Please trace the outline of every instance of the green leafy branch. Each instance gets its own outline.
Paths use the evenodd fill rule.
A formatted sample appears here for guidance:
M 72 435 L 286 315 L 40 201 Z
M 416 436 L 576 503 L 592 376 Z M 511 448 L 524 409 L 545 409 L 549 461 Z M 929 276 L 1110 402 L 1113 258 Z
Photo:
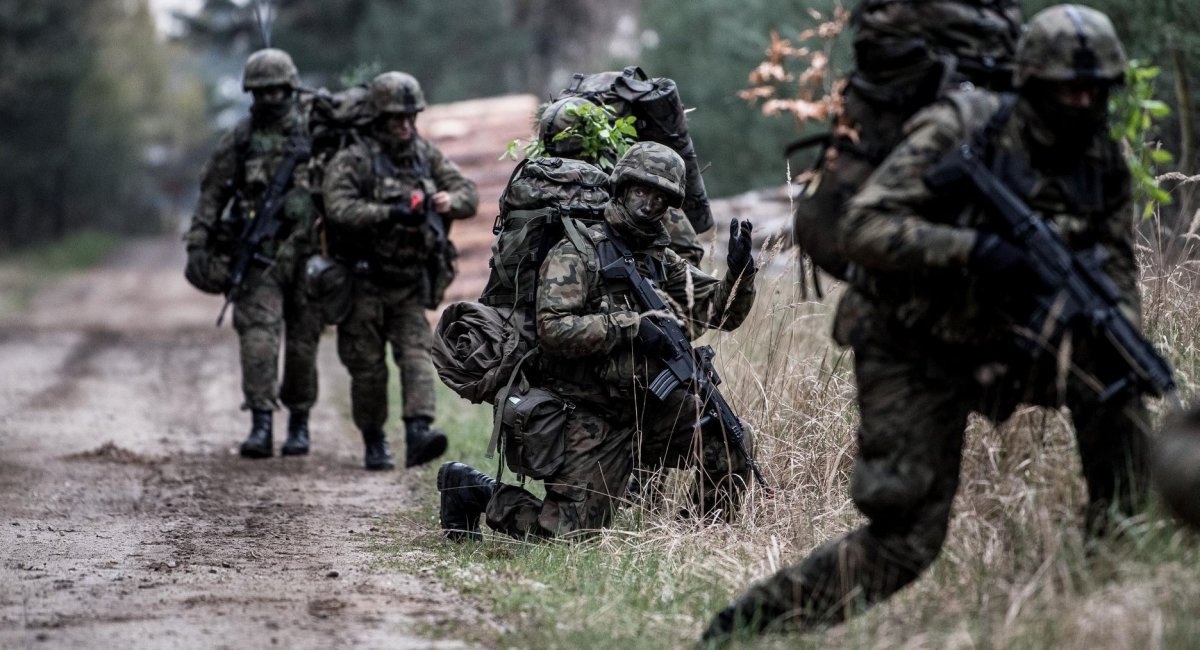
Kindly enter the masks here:
M 1156 178 L 1158 167 L 1173 162 L 1174 158 L 1170 152 L 1162 148 L 1160 141 L 1149 142 L 1148 138 L 1156 123 L 1169 115 L 1170 110 L 1166 103 L 1154 97 L 1154 82 L 1160 71 L 1160 67 L 1144 65 L 1136 60 L 1131 60 L 1126 68 L 1124 92 L 1110 98 L 1109 110 L 1113 120 L 1110 130 L 1111 137 L 1122 144 L 1133 181 L 1133 201 L 1143 206 L 1141 212 L 1143 218 L 1150 216 L 1157 206 L 1169 204 L 1172 198 L 1159 184 Z
M 581 144 L 581 158 L 594 163 L 605 169 L 611 169 L 615 160 L 622 156 L 638 139 L 634 116 L 618 117 L 610 106 L 588 103 L 568 108 L 567 115 L 579 118 L 577 122 L 553 137 L 554 142 L 577 137 Z M 533 158 L 547 155 L 540 138 L 534 137 L 524 146 L 519 139 L 509 142 L 502 157 L 517 161 L 520 157 Z

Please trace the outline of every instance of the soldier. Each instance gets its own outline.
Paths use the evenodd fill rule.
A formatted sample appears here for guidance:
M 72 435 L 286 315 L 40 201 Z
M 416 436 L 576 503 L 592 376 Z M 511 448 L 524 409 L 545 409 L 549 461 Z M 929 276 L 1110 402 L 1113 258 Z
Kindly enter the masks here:
M 420 465 L 443 454 L 447 441 L 444 431 L 430 428 L 435 415 L 434 370 L 431 358 L 432 333 L 424 309 L 436 307 L 453 275 L 453 247 L 444 237 L 451 220 L 473 217 L 479 200 L 476 187 L 440 150 L 416 133 L 416 115 L 427 107 L 420 85 L 412 75 L 394 71 L 381 74 L 371 81 L 370 94 L 376 117 L 367 136 L 338 153 L 329 165 L 323 186 L 328 208 L 328 231 L 332 256 L 355 272 L 353 307 L 338 331 L 338 355 L 350 373 L 353 418 L 364 439 L 366 469 L 387 470 L 395 467 L 383 429 L 387 416 L 388 371 L 385 356 L 388 342 L 400 373 L 406 446 L 405 467 Z
M 581 138 L 575 137 L 565 137 L 554 140 L 562 132 L 581 122 L 578 113 L 569 109 L 591 103 L 580 97 L 567 97 L 554 102 L 544 109 L 540 117 L 538 133 L 540 140 L 548 155 L 556 157 L 579 160 L 595 165 L 599 164 L 599 160 L 587 155 L 583 150 Z M 694 228 L 682 210 L 677 207 L 669 207 L 664 222 L 671 239 L 669 247 L 687 261 L 696 266 L 700 265 L 704 252 Z M 615 162 L 616 157 L 613 152 L 604 152 L 611 162 Z
M 303 262 L 316 249 L 314 233 L 315 208 L 300 164 L 287 185 L 280 216 L 284 225 L 276 240 L 264 243 L 250 267 L 241 292 L 235 297 L 233 322 L 239 338 L 244 400 L 242 407 L 252 411 L 252 428 L 239 453 L 246 458 L 272 457 L 272 414 L 277 407 L 276 394 L 289 411 L 287 438 L 280 452 L 284 455 L 303 455 L 309 452 L 308 416 L 317 396 L 316 352 L 322 328 L 320 318 L 306 303 L 302 286 Z M 248 221 L 258 216 L 274 176 L 297 142 L 306 148 L 309 136 L 306 117 L 297 104 L 298 71 L 287 53 L 277 49 L 263 49 L 252 54 L 246 62 L 242 88 L 254 96 L 249 116 L 223 137 L 202 175 L 200 197 L 187 235 L 188 260 L 185 275 L 194 286 L 212 294 L 228 291 L 231 258 L 237 254 L 238 238 Z M 285 338 L 283 385 L 277 386 L 277 365 L 281 331 Z
M 861 421 L 851 497 L 870 523 L 816 549 L 804 561 L 755 584 L 715 617 L 703 637 L 715 643 L 739 628 L 755 632 L 788 625 L 803 629 L 836 622 L 894 593 L 916 579 L 934 560 L 944 541 L 958 484 L 964 429 L 972 410 L 1001 423 L 1020 402 L 1071 408 L 1088 494 L 1084 523 L 1092 535 L 1106 532 L 1110 511 L 1128 516 L 1143 505 L 1146 482 L 1146 419 L 1140 396 L 1130 391 L 1105 401 L 1083 380 L 1101 367 L 1094 336 L 1082 327 L 1073 332 L 1073 347 L 1039 356 L 1039 364 L 1015 344 L 1014 328 L 1039 285 L 1026 250 L 989 232 L 988 216 L 968 193 L 933 192 L 921 180 L 927 169 L 970 136 L 984 135 L 991 169 L 1036 212 L 1054 223 L 1070 249 L 1084 252 L 1098 245 L 1108 254 L 1102 268 L 1119 288 L 1121 311 L 1136 324 L 1140 308 L 1137 265 L 1133 254 L 1129 174 L 1117 145 L 1108 136 L 1106 125 L 1108 91 L 1122 81 L 1126 60 L 1112 24 L 1103 13 L 1077 5 L 1055 5 L 1034 16 L 1018 46 L 1014 96 L 980 91 L 959 92 L 919 113 L 906 125 L 907 136 L 851 201 L 839 233 L 851 262 L 862 268 L 837 308 L 834 339 L 854 349 Z M 1073 372 L 1058 368 L 1052 359 L 1062 354 Z
M 564 448 L 546 460 L 554 470 L 545 475 L 546 497 L 541 500 L 519 486 L 502 484 L 462 463 L 445 463 L 438 473 L 442 527 L 452 539 L 479 538 L 478 517 L 486 510 L 488 526 L 518 538 L 580 535 L 608 524 L 614 503 L 624 493 L 633 465 L 633 445 L 639 425 L 638 412 L 669 408 L 649 398 L 645 387 L 657 372 L 664 336 L 655 321 L 663 318 L 684 319 L 689 336 L 695 337 L 708 328 L 733 329 L 741 324 L 753 303 L 755 266 L 751 256 L 750 223 L 733 221 L 728 256 L 729 271 L 723 281 L 707 275 L 666 247 L 670 240 L 663 222 L 668 207 L 678 207 L 684 199 L 684 162 L 665 145 L 649 142 L 634 145 L 616 164 L 610 180 L 615 198 L 605 207 L 604 222 L 556 244 L 540 269 L 536 308 L 538 338 L 543 350 L 541 378 L 557 397 L 570 404 L 559 439 Z M 616 242 L 628 247 L 640 273 L 653 278 L 673 313 L 667 314 L 641 310 L 627 283 L 602 278 L 602 259 Z M 704 435 L 707 493 L 725 491 L 727 508 L 749 470 L 719 435 Z M 667 462 L 690 455 L 694 440 L 691 436 L 662 443 Z

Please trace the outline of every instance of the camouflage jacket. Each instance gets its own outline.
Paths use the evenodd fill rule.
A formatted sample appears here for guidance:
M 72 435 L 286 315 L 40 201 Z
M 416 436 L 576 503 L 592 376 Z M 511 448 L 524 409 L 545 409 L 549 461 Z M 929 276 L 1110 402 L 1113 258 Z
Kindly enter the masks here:
M 586 230 L 591 245 L 580 251 L 568 238 L 558 243 L 551 251 L 540 269 L 536 306 L 537 332 L 544 353 L 542 371 L 555 390 L 571 399 L 601 402 L 612 399 L 628 399 L 641 393 L 660 368 L 659 363 L 634 351 L 633 342 L 638 330 L 638 314 L 643 311 L 627 284 L 601 278 L 598 245 L 607 238 L 602 224 Z M 640 274 L 655 279 L 658 291 L 677 316 L 686 323 L 689 336 L 694 339 L 711 327 L 728 331 L 740 326 L 750 311 L 755 295 L 753 274 L 735 282 L 730 278 L 719 280 L 695 267 L 668 248 L 669 237 L 664 234 L 647 246 L 633 251 Z
M 957 92 L 917 114 L 906 126 L 906 137 L 849 203 L 846 215 L 839 224 L 839 236 L 847 257 L 861 269 L 843 298 L 835 322 L 835 338 L 842 344 L 858 344 L 867 338 L 902 333 L 908 339 L 930 339 L 950 344 L 979 345 L 1006 339 L 1012 323 L 1008 316 L 1011 297 L 996 294 L 966 270 L 967 261 L 979 232 L 989 230 L 989 217 L 971 199 L 932 194 L 921 175 L 951 149 L 984 126 L 999 107 L 999 95 L 984 91 Z M 1137 324 L 1140 304 L 1133 236 L 1129 173 L 1118 148 L 1105 134 L 1098 134 L 1086 153 L 1060 170 L 1049 169 L 1053 137 L 1045 132 L 1028 104 L 1018 99 L 1010 117 L 991 144 L 991 164 L 996 174 L 1034 210 L 1054 222 L 1069 248 L 1080 250 L 1100 245 L 1109 253 L 1104 269 L 1118 286 L 1126 315 Z
M 427 226 L 407 226 L 390 219 L 389 212 L 393 204 L 409 205 L 414 191 L 428 197 L 439 191 L 449 192 L 451 200 L 450 212 L 439 216 L 447 226 L 450 220 L 473 217 L 479 204 L 476 183 L 464 177 L 458 166 L 446 158 L 438 148 L 419 136 L 415 136 L 411 147 L 399 155 L 389 153 L 379 141 L 365 136 L 335 155 L 325 172 L 323 189 L 327 210 L 327 229 L 331 254 L 335 257 L 351 263 L 366 260 L 384 273 L 400 275 L 421 273 L 434 247 L 434 230 Z
M 200 195 L 189 229 L 185 236 L 187 248 L 204 248 L 228 255 L 234 251 L 246 218 L 253 218 L 276 172 L 286 155 L 285 146 L 292 138 L 308 137 L 305 112 L 298 107 L 270 127 L 256 127 L 248 116 L 220 139 L 218 146 L 202 172 Z M 269 256 L 301 259 L 315 249 L 315 225 L 316 210 L 311 196 L 306 165 L 298 165 L 280 217 L 288 224 L 281 231 L 281 241 L 269 243 L 263 253 Z

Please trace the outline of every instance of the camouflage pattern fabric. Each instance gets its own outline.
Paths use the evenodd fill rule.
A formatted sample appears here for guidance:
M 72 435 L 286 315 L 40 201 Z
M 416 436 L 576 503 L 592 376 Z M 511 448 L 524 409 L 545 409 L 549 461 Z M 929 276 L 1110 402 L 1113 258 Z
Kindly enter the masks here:
M 637 332 L 639 305 L 626 284 L 606 282 L 600 277 L 598 252 L 595 247 L 607 238 L 601 226 L 595 226 L 586 231 L 593 245 L 579 251 L 568 239 L 558 244 L 550 253 L 541 270 L 537 304 L 538 337 L 545 352 L 542 365 L 557 390 L 569 399 L 599 401 L 628 400 L 641 393 L 659 369 L 657 362 L 634 352 L 632 342 Z M 666 246 L 669 240 L 664 230 L 640 247 L 626 230 L 623 236 L 632 249 L 639 272 L 655 278 L 660 295 L 685 324 L 685 329 L 693 339 L 710 327 L 729 331 L 739 326 L 748 314 L 755 296 L 754 276 L 744 277 L 739 283 L 728 277 L 720 281 L 684 261 Z M 619 204 L 613 202 L 605 209 L 608 223 L 624 223 Z
M 1041 12 L 1032 19 L 1020 45 L 1020 55 L 1016 63 L 1015 84 L 1021 86 L 1031 79 L 1057 81 L 1090 80 L 1116 81 L 1125 75 L 1126 59 L 1122 45 L 1109 18 L 1100 11 L 1080 5 L 1056 5 Z
M 233 324 L 238 333 L 244 398 L 243 409 L 273 410 L 277 407 L 276 393 L 284 406 L 290 410 L 308 411 L 316 401 L 318 389 L 316 354 L 323 326 L 319 313 L 308 304 L 300 276 L 294 264 L 278 264 L 268 270 L 254 270 L 247 282 L 248 290 L 235 302 Z M 279 350 L 281 337 L 284 341 L 284 367 L 282 385 L 277 384 Z
M 553 477 L 544 480 L 546 499 L 539 499 L 522 487 L 502 484 L 489 502 L 486 511 L 486 522 L 492 528 L 520 539 L 527 537 L 577 537 L 598 530 L 609 523 L 617 499 L 623 494 L 632 470 L 630 445 L 634 432 L 634 423 L 630 417 L 598 405 L 579 403 L 567 421 L 565 429 L 566 445 L 562 466 Z
M 602 280 L 596 247 L 608 237 L 600 224 L 585 231 L 591 243 L 580 250 L 566 238 L 552 249 L 541 269 L 537 301 L 537 327 L 543 354 L 541 371 L 544 384 L 576 406 L 568 422 L 565 464 L 558 474 L 545 480 L 548 497 L 544 501 L 516 486 L 502 486 L 487 508 L 489 526 L 516 536 L 573 534 L 606 526 L 614 501 L 624 496 L 633 465 L 635 432 L 642 426 L 640 462 L 663 467 L 703 464 L 704 471 L 696 502 L 707 510 L 732 511 L 731 496 L 745 480 L 745 470 L 715 438 L 706 438 L 702 444 L 706 451 L 698 463 L 693 451 L 694 434 L 684 420 L 696 412 L 695 406 L 678 401 L 661 405 L 644 390 L 657 371 L 659 363 L 634 350 L 640 308 L 626 286 Z M 667 248 L 669 238 L 661 227 L 656 236 L 633 249 L 639 271 L 657 279 L 660 292 L 693 338 L 709 328 L 734 329 L 745 319 L 755 299 L 753 274 L 739 280 L 719 280 L 700 271 Z M 629 225 L 618 204 L 609 202 L 604 219 L 632 245 L 639 240 L 622 227 Z
M 999 104 L 994 95 L 981 91 L 955 93 L 914 117 L 906 129 L 909 135 L 850 202 L 839 234 L 847 256 L 865 271 L 854 287 L 888 307 L 894 322 L 860 325 L 895 326 L 928 333 L 938 341 L 978 344 L 1008 339 L 1013 297 L 960 272 L 976 239 L 976 228 L 988 229 L 986 213 L 933 194 L 920 180 L 925 171 L 964 137 L 986 123 Z M 1030 163 L 1058 164 L 1053 138 L 1025 99 L 1018 100 L 1011 118 L 996 139 L 1001 177 L 1036 211 L 1055 223 L 1070 249 L 1083 250 L 1099 244 L 1109 256 L 1104 268 L 1120 290 L 1123 312 L 1135 323 L 1140 322 L 1140 301 L 1129 207 L 1131 181 L 1117 145 L 1100 133 L 1075 167 L 1054 173 Z M 859 326 L 839 316 L 834 329 L 840 343 L 852 343 L 846 332 Z
M 892 0 L 862 0 L 852 16 L 856 65 L 844 92 L 844 104 L 833 125 L 834 140 L 821 155 L 816 175 L 805 187 L 805 191 L 793 205 L 793 238 L 821 269 L 840 279 L 847 279 L 846 259 L 835 236 L 845 203 L 863 185 L 873 170 L 903 137 L 903 125 L 918 110 L 966 81 L 979 88 L 1008 89 L 1012 83 L 1015 51 L 1022 20 L 1017 0 L 924 0 L 920 2 L 896 2 Z
M 380 430 L 387 418 L 385 344 L 390 343 L 400 373 L 404 417 L 434 417 L 434 369 L 431 356 L 432 335 L 424 310 L 432 291 L 426 270 L 434 235 L 428 226 L 409 227 L 389 219 L 390 204 L 401 200 L 407 204 L 414 191 L 423 193 L 427 201 L 437 191 L 447 191 L 452 199 L 449 213 L 442 215 L 444 221 L 474 216 L 478 201 L 476 186 L 435 147 L 416 135 L 408 146 L 389 149 L 372 137 L 339 152 L 329 165 L 323 186 L 329 212 L 328 221 L 331 255 L 352 269 L 359 268 L 351 312 L 338 331 L 338 355 L 351 374 L 353 418 L 362 431 Z
M 352 267 L 359 261 L 368 261 L 376 274 L 393 279 L 395 283 L 409 283 L 422 275 L 433 246 L 433 232 L 426 226 L 407 226 L 389 218 L 390 208 L 397 203 L 409 206 L 413 191 L 429 197 L 439 191 L 449 192 L 451 199 L 450 211 L 442 216 L 444 221 L 473 217 L 479 204 L 475 183 L 464 177 L 457 165 L 450 161 L 433 145 L 416 135 L 409 145 L 397 151 L 370 137 L 338 152 L 327 168 L 323 185 L 328 214 L 327 228 L 332 256 Z
M 285 197 L 282 215 L 286 225 L 279 240 L 266 243 L 260 253 L 274 260 L 269 269 L 254 266 L 246 282 L 247 290 L 234 305 L 234 327 L 238 331 L 243 376 L 244 408 L 271 410 L 277 407 L 276 393 L 287 408 L 310 409 L 317 396 L 316 349 L 323 326 L 303 297 L 301 263 L 316 250 L 315 211 L 304 170 L 299 168 Z M 223 137 L 202 173 L 200 197 L 185 239 L 188 249 L 205 248 L 215 259 L 227 262 L 235 255 L 242 224 L 238 216 L 252 219 L 284 155 L 284 145 L 296 135 L 305 134 L 307 121 L 300 108 L 293 108 L 284 118 L 263 126 L 248 118 Z M 279 344 L 285 338 L 285 367 L 282 387 L 277 387 Z
M 851 498 L 871 523 L 815 549 L 801 564 L 790 566 L 753 585 L 722 614 L 725 624 L 740 623 L 759 630 L 774 626 L 802 628 L 835 622 L 889 596 L 914 580 L 936 559 L 945 538 L 959 478 L 963 434 L 971 410 L 1003 419 L 1028 386 L 1039 382 L 1013 382 L 1004 389 L 984 390 L 968 379 L 976 367 L 980 350 L 944 348 L 935 355 L 924 355 L 916 345 L 893 341 L 856 346 L 856 372 L 862 421 L 858 435 L 858 451 L 851 487 Z M 1090 531 L 1103 530 L 1110 507 L 1125 515 L 1136 513 L 1146 497 L 1148 440 L 1146 412 L 1138 399 L 1099 404 L 1093 389 L 1073 383 L 1064 401 L 1072 412 L 1088 496 L 1085 520 Z M 1045 403 L 1046 394 L 1027 396 L 1031 403 Z
M 860 271 L 837 308 L 834 338 L 854 347 L 861 422 L 851 497 L 871 523 L 815 550 L 806 560 L 755 585 L 717 618 L 710 630 L 728 627 L 735 618 L 757 629 L 783 624 L 807 625 L 835 621 L 889 595 L 915 579 L 935 560 L 944 540 L 958 481 L 963 434 L 970 411 L 1000 422 L 1020 403 L 1070 408 L 1089 496 L 1085 519 L 1089 531 L 1104 532 L 1109 509 L 1128 515 L 1142 507 L 1146 493 L 1147 419 L 1140 397 L 1116 397 L 1104 405 L 1081 377 L 1098 374 L 1087 333 L 1075 333 L 1068 360 L 1077 372 L 1060 371 L 1053 358 L 1034 366 L 1014 342 L 1012 317 L 1023 287 L 1003 287 L 963 271 L 978 232 L 988 227 L 987 216 L 960 196 L 933 196 L 921 180 L 926 169 L 991 118 L 999 103 L 990 93 L 958 93 L 915 116 L 906 129 L 907 136 L 852 200 L 839 233 L 847 255 Z M 1100 131 L 1087 151 L 1066 157 L 1023 97 L 993 143 L 993 170 L 1034 209 L 1058 226 L 1068 246 L 1078 251 L 1100 244 L 1110 255 L 1104 269 L 1119 287 L 1124 306 L 1136 324 L 1139 306 L 1129 201 L 1129 175 L 1114 143 Z
M 681 209 L 669 208 L 663 221 L 670 240 L 668 247 L 686 261 L 697 267 L 701 264 L 704 254 L 704 249 L 701 244 L 692 223 Z
M 386 287 L 364 278 L 356 278 L 353 305 L 347 318 L 338 328 L 337 342 L 339 357 L 351 376 L 352 415 L 356 425 L 361 431 L 375 431 L 383 428 L 388 416 L 386 346 L 390 342 L 394 360 L 399 370 L 403 413 L 403 418 L 422 417 L 433 418 L 435 413 L 434 383 L 435 371 L 432 361 L 432 336 L 419 291 L 411 287 Z
M 274 173 L 286 155 L 285 146 L 293 137 L 307 133 L 307 119 L 298 106 L 277 122 L 266 125 L 253 124 L 249 117 L 222 137 L 202 172 L 200 194 L 189 229 L 184 238 L 187 248 L 205 248 L 217 255 L 228 255 L 234 252 L 242 226 L 237 213 L 252 219 L 271 181 Z M 307 170 L 301 166 L 295 172 L 292 187 L 286 196 L 283 217 L 291 226 L 283 230 L 283 237 L 291 239 L 292 252 L 302 258 L 316 250 L 314 231 L 315 209 L 310 196 Z M 263 253 L 273 257 L 280 249 L 281 240 L 267 246 Z M 225 212 L 232 202 L 237 209 Z

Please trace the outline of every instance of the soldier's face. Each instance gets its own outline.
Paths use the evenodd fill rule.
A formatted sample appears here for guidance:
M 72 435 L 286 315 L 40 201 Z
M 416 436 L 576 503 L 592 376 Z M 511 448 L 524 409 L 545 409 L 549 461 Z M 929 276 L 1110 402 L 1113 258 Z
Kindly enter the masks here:
M 1107 102 L 1108 88 L 1107 84 L 1086 80 L 1060 82 L 1054 85 L 1053 89 L 1055 100 L 1064 107 L 1075 110 L 1093 111 L 1106 107 Z
M 289 86 L 282 85 L 252 89 L 252 93 L 254 103 L 260 105 L 280 105 L 287 104 L 291 99 L 293 92 Z
M 627 186 L 623 198 L 623 202 L 630 215 L 641 222 L 652 222 L 660 220 L 669 204 L 669 197 L 661 190 L 649 186 L 635 183 Z
M 252 89 L 253 103 L 251 109 L 252 113 L 258 120 L 273 121 L 283 118 L 290 110 L 294 93 L 292 88 L 286 85 L 278 85 Z
M 387 132 L 397 141 L 404 142 L 411 140 L 415 133 L 415 114 L 404 113 L 406 114 L 394 113 L 387 115 L 384 121 L 384 125 Z

